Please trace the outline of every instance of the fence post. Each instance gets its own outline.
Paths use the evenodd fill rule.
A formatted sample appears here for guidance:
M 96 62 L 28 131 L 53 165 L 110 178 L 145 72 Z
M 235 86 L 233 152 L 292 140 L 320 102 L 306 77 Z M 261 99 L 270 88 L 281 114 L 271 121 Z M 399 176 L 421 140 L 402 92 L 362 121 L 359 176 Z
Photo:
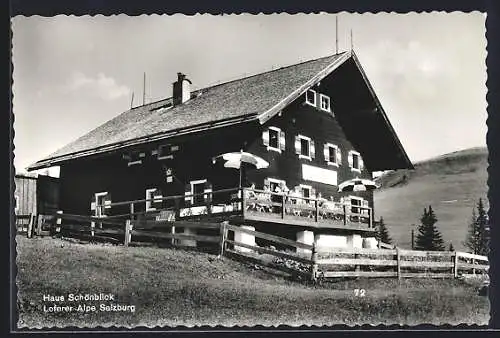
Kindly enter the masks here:
M 55 232 L 59 232 L 61 231 L 62 223 L 62 218 L 57 218 L 55 224 L 56 222 L 55 227 Z M 59 210 L 55 213 L 59 214 L 63 214 L 63 211 L 61 210 Z
M 371 208 L 368 209 L 369 213 L 369 228 L 371 229 L 373 226 L 373 209 Z
M 454 278 L 457 278 L 458 276 L 458 253 L 456 250 L 453 257 L 454 262 L 453 269 Z
M 171 245 L 174 246 L 175 244 L 175 222 L 173 222 L 171 228 L 171 234 L 172 236 L 171 241 Z
M 475 265 L 476 261 L 473 257 L 471 262 L 473 266 Z M 472 274 L 475 275 L 476 273 L 476 269 L 473 268 L 472 270 Z
M 397 246 L 396 248 L 397 264 L 397 277 L 399 281 L 401 278 L 401 257 L 400 250 Z
M 134 203 L 131 203 L 130 206 L 130 220 L 133 220 L 134 218 L 134 214 L 135 212 L 134 207 Z
M 45 220 L 45 219 L 44 215 L 39 215 L 38 218 L 36 233 L 37 236 L 41 236 L 42 230 L 42 225 Z
M 282 198 L 282 203 L 281 218 L 284 219 L 285 217 L 285 200 L 286 196 L 284 194 L 280 197 L 282 197 L 281 200 Z
M 91 241 L 92 241 L 95 234 L 95 230 L 94 232 L 95 226 L 95 222 L 93 221 L 91 221 L 91 226 L 90 224 L 91 230 Z
M 311 280 L 314 282 L 316 282 L 317 278 L 318 267 L 317 262 L 317 257 L 318 255 L 317 250 L 316 243 L 314 240 L 313 245 L 313 246 L 311 254 L 311 259 L 312 263 L 311 268 Z
M 30 218 L 28 225 L 27 234 L 27 238 L 32 238 L 33 234 L 33 226 L 36 220 L 36 215 L 32 215 L 31 213 Z
M 131 240 L 131 236 L 132 224 L 131 220 L 127 219 L 125 225 L 125 231 L 124 242 L 124 246 L 128 247 Z
M 227 235 L 227 231 L 226 226 L 228 223 L 228 221 L 224 221 L 220 223 L 220 252 L 219 256 L 222 258 L 224 254 L 226 237 Z

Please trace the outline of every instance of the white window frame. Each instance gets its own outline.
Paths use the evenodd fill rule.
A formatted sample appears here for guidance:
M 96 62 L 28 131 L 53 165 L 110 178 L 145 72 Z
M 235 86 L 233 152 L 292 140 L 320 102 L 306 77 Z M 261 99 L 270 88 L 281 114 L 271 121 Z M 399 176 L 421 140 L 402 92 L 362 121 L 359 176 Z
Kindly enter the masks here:
M 150 189 L 146 189 L 146 200 L 145 204 L 146 206 L 145 211 L 153 211 L 157 209 L 154 207 L 152 207 L 153 203 L 154 202 L 150 199 L 154 199 L 154 195 L 153 194 L 159 189 L 155 188 L 148 188 Z M 148 200 L 150 201 L 147 201 Z
M 360 170 L 359 165 L 360 161 L 359 160 L 361 157 L 360 153 L 356 151 L 352 150 L 349 153 L 350 157 L 351 156 L 355 155 L 358 156 L 358 168 L 355 168 L 354 165 L 354 156 L 352 162 L 351 171 L 355 171 L 356 172 L 361 173 L 361 168 Z
M 312 89 L 308 89 L 305 94 L 305 100 L 306 104 L 310 105 L 314 107 L 316 107 L 316 101 L 317 93 L 316 91 Z M 314 94 L 314 101 L 312 102 L 311 103 L 308 99 L 308 93 L 310 92 Z
M 312 186 L 310 185 L 303 184 L 299 184 L 300 189 L 301 187 L 301 192 L 302 194 L 302 189 L 305 189 L 309 190 L 309 197 L 307 198 L 314 198 L 316 197 L 312 196 Z
M 271 150 L 280 153 L 282 152 L 280 146 L 281 146 L 280 141 L 281 129 L 277 127 L 271 126 L 269 126 L 268 129 L 270 131 L 272 130 L 277 132 L 278 134 L 278 141 L 277 148 L 271 146 L 271 137 L 269 132 L 269 145 L 267 146 L 267 150 Z
M 301 143 L 303 141 L 301 140 L 306 140 L 308 143 L 308 147 L 307 147 L 309 155 L 308 156 L 301 154 L 299 154 L 299 158 L 304 159 L 306 159 L 310 161 L 312 160 L 311 155 L 311 143 L 312 139 L 309 137 L 300 134 L 297 136 L 299 139 Z M 301 145 L 301 152 L 302 150 L 302 143 Z
M 16 212 L 16 215 L 19 210 L 19 196 L 17 195 L 14 196 L 15 200 L 15 214 Z
M 336 154 L 337 153 L 339 149 L 339 146 L 336 145 L 331 143 L 327 143 L 325 144 L 328 149 L 328 153 L 330 149 L 331 148 L 335 149 Z M 336 162 L 327 161 L 327 165 L 336 166 L 334 167 L 339 167 L 340 164 L 339 161 L 337 154 L 335 156 Z M 329 156 L 329 153 L 328 154 Z
M 205 184 L 207 181 L 207 179 L 202 179 L 200 180 L 196 180 L 190 181 L 190 190 L 191 196 L 190 198 L 191 204 L 194 204 L 194 185 L 203 184 Z
M 329 96 L 324 94 L 320 94 L 320 109 L 327 112 L 331 112 L 331 101 Z M 324 108 L 323 105 L 323 99 L 326 99 L 327 101 L 327 107 Z
M 107 196 L 109 193 L 106 191 L 102 191 L 104 192 L 98 192 L 94 194 L 95 202 L 95 211 L 94 213 L 96 217 L 106 217 L 107 215 L 105 213 L 106 206 L 102 209 L 99 204 L 98 202 L 100 197 Z M 99 208 L 102 214 L 100 215 L 98 215 Z
M 284 180 L 272 178 L 269 178 L 268 176 L 267 180 L 271 183 L 275 183 L 279 185 L 279 184 L 284 183 L 286 186 L 286 181 Z M 276 191 L 270 191 L 274 193 Z

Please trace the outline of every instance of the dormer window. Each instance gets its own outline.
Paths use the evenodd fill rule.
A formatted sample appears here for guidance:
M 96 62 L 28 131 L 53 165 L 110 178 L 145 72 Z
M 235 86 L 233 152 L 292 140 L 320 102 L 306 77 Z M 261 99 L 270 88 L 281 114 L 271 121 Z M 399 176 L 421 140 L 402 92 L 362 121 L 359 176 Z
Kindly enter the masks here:
M 326 95 L 322 94 L 320 94 L 320 106 L 321 110 L 328 112 L 331 112 L 330 101 L 330 97 Z
M 312 106 L 316 107 L 316 91 L 309 89 L 306 93 L 306 103 Z

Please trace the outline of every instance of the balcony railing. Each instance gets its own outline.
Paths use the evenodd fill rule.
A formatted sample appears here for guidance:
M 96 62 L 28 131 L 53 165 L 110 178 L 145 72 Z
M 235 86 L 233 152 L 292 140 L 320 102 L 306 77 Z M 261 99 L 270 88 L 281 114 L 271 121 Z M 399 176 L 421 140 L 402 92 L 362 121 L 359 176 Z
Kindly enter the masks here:
M 299 196 L 289 195 L 248 188 L 232 188 L 196 194 L 189 194 L 111 203 L 96 206 L 102 213 L 107 212 L 106 219 L 118 218 L 135 219 L 146 218 L 160 220 L 175 220 L 193 218 L 203 218 L 228 215 L 240 217 L 244 220 L 249 220 L 319 227 L 353 227 L 361 229 L 373 229 L 373 208 Z M 146 205 L 151 205 L 151 208 L 146 209 Z

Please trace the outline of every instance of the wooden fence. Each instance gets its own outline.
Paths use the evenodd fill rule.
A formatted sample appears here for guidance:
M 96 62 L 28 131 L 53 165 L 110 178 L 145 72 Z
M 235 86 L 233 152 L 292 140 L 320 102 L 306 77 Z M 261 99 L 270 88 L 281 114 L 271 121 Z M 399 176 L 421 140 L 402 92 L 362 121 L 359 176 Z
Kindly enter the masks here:
M 462 275 L 481 273 L 486 273 L 489 268 L 487 257 L 460 252 L 403 250 L 384 244 L 390 249 L 330 248 L 307 244 L 250 229 L 246 227 L 232 225 L 227 222 L 175 221 L 149 219 L 135 220 L 123 220 L 64 214 L 58 214 L 46 219 L 45 230 L 51 233 L 97 240 L 108 240 L 128 246 L 132 243 L 153 242 L 162 242 L 172 246 L 193 247 L 207 246 L 215 249 L 220 256 L 226 255 L 285 272 L 289 274 L 313 280 L 349 277 L 437 278 L 456 278 Z M 266 245 L 257 245 L 257 241 Z M 248 237 L 254 241 L 248 241 Z

